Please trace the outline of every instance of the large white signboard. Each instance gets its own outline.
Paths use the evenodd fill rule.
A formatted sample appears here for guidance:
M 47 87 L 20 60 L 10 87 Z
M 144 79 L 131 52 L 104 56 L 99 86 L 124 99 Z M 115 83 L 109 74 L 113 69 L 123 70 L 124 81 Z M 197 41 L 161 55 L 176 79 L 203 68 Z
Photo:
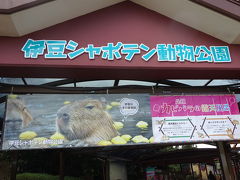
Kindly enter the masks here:
M 235 140 L 240 139 L 240 115 L 213 115 L 209 116 L 190 116 L 156 117 L 152 117 L 153 123 L 153 133 L 155 142 L 180 142 L 203 141 L 208 141 L 231 140 Z

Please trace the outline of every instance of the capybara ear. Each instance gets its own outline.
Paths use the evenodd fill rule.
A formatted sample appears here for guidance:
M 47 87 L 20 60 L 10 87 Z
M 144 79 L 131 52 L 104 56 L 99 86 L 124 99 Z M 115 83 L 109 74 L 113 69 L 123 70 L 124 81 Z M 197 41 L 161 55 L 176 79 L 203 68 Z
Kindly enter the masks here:
M 105 110 L 106 110 L 107 104 L 108 103 L 102 103 L 102 109 Z
M 23 121 L 22 126 L 24 127 L 28 126 L 33 119 L 30 113 L 27 109 L 26 106 L 23 111 Z
M 102 97 L 101 96 L 100 101 L 104 109 L 106 108 L 107 104 L 107 102 L 106 98 Z

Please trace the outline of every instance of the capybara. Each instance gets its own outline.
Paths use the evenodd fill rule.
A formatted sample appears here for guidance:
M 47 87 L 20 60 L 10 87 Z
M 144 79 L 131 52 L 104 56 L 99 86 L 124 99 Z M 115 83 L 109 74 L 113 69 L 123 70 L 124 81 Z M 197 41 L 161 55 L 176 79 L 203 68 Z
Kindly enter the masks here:
M 78 139 L 83 141 L 88 144 L 96 144 L 102 140 L 110 140 L 114 137 L 118 135 L 117 131 L 113 126 L 113 121 L 111 115 L 107 112 L 105 110 L 102 104 L 99 100 L 92 100 L 82 100 L 76 101 L 70 104 L 68 104 L 60 108 L 57 113 L 57 121 L 56 119 L 57 130 L 62 134 L 69 140 L 73 140 Z
M 23 102 L 19 99 L 12 99 L 10 97 L 7 101 L 6 117 L 5 122 L 5 127 L 6 127 L 4 136 L 6 137 L 17 138 L 14 136 L 18 136 L 19 132 L 20 133 L 22 128 L 27 127 L 27 126 L 33 119 L 29 111 Z

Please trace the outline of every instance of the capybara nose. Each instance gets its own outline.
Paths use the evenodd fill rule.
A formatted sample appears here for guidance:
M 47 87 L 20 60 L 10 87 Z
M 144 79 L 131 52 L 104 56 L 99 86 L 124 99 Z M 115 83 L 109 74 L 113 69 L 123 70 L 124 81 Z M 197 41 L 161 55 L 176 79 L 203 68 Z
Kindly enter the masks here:
M 90 109 L 90 110 L 94 108 L 94 106 L 90 105 L 89 106 L 85 106 L 85 108 Z

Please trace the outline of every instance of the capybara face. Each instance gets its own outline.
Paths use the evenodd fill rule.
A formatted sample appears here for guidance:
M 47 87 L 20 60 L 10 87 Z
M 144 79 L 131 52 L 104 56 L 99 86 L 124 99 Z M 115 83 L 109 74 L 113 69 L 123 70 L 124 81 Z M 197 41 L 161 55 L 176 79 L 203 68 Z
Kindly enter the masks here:
M 33 119 L 29 111 L 23 102 L 19 99 L 8 99 L 7 104 L 7 110 L 6 119 L 10 121 L 20 121 L 22 127 L 26 127 Z
M 7 128 L 5 132 L 5 136 L 9 135 L 8 134 L 8 130 L 9 130 L 9 133 L 15 133 L 15 134 L 19 133 L 22 128 L 27 126 L 33 119 L 30 113 L 27 108 L 24 104 L 20 99 L 8 99 L 7 104 L 6 118 L 5 123 Z M 11 136 L 14 134 L 9 134 Z
M 117 133 L 113 126 L 113 122 L 111 116 L 105 111 L 101 102 L 97 100 L 84 100 L 82 101 L 76 101 L 70 104 L 64 106 L 58 110 L 57 114 L 57 118 L 56 122 L 58 130 L 61 133 L 69 140 L 79 139 L 87 142 L 88 143 L 94 144 L 101 140 L 108 140 L 117 135 Z

